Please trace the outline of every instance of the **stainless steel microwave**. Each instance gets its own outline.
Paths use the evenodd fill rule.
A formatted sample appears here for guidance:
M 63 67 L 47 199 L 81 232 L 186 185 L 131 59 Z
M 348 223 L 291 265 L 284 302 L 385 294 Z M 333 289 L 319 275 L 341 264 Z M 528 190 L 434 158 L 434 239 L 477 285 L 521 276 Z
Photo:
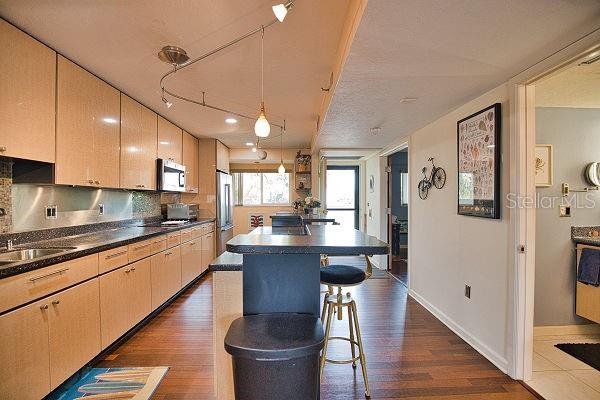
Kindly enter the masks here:
M 158 174 L 158 189 L 163 191 L 180 192 L 186 192 L 186 167 L 169 160 L 162 159 L 158 159 L 158 166 L 157 170 Z

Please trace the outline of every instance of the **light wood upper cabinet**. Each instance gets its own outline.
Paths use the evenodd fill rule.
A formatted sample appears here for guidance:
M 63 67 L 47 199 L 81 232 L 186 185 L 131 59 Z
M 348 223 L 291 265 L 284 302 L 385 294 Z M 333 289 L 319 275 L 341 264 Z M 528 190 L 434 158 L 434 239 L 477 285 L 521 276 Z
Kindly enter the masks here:
M 216 169 L 223 172 L 229 173 L 230 171 L 229 163 L 230 157 L 230 152 L 229 148 L 222 143 L 216 139 Z
M 99 353 L 101 349 L 100 328 L 99 287 L 98 277 L 52 296 L 48 299 L 50 362 L 51 389 L 54 389 Z
M 191 193 L 198 193 L 198 139 L 187 132 L 183 130 L 183 163 L 186 167 L 186 192 Z
M 49 350 L 48 335 L 49 326 L 48 321 L 49 303 L 46 299 L 36 302 L 0 316 L 0 331 L 2 335 L 0 342 L 0 373 L 2 377 L 0 381 L 0 391 L 2 399 L 15 400 L 35 400 L 43 398 L 50 390 Z
M 120 128 L 120 98 L 119 91 L 63 57 L 58 55 L 56 153 L 55 179 L 57 184 L 63 184 L 119 188 Z
M 157 114 L 142 105 L 129 97 L 121 93 L 121 132 L 120 187 L 128 189 L 141 190 L 156 190 L 157 170 L 157 147 L 158 143 L 157 128 Z
M 170 160 L 182 165 L 182 139 L 183 141 L 182 129 L 163 118 L 159 116 L 158 119 L 158 158 Z
M 0 155 L 5 156 L 53 163 L 55 159 L 55 99 L 56 53 L 52 50 L 6 22 L 0 19 L 0 43 L 4 54 L 0 59 Z

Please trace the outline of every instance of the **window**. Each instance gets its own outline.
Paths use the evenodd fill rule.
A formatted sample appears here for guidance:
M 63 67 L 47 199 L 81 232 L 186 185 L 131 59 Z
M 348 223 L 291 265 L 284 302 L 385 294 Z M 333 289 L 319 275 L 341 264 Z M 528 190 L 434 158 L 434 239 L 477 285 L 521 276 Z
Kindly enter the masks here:
M 233 173 L 233 181 L 235 196 L 235 204 L 238 205 L 290 205 L 290 173 L 281 174 L 277 173 L 242 172 L 240 173 Z

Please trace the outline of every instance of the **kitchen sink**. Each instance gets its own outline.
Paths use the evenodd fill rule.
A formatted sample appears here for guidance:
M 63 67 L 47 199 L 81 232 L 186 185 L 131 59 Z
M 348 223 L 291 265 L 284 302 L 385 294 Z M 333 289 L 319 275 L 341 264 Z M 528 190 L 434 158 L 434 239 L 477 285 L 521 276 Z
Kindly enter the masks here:
M 31 260 L 47 256 L 61 253 L 70 250 L 75 249 L 72 247 L 63 247 L 59 248 L 34 248 L 14 249 L 9 251 L 5 251 L 0 253 L 0 265 L 23 261 Z

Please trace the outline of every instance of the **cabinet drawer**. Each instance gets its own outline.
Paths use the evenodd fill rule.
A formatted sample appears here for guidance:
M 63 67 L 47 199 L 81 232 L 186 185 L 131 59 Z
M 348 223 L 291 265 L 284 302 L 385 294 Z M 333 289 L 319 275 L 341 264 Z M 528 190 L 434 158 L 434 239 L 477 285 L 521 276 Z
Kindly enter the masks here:
M 188 228 L 190 229 L 187 229 L 180 231 L 180 237 L 181 243 L 187 242 L 188 241 L 192 239 L 192 228 Z
M 25 273 L 3 279 L 0 282 L 0 313 L 9 309 L 52 293 L 98 275 L 98 254 L 94 254 Z
M 128 260 L 130 263 L 139 260 L 143 258 L 148 257 L 152 254 L 152 250 L 153 240 L 151 239 L 128 245 Z
M 214 223 L 210 223 L 205 225 L 205 233 L 207 233 L 214 232 L 215 228 L 215 224 Z
M 196 239 L 202 236 L 203 234 L 203 228 L 202 226 L 198 226 L 198 227 L 191 228 L 191 237 L 192 239 Z
M 181 235 L 179 231 L 167 234 L 167 248 L 170 248 L 179 245 L 181 242 Z
M 99 273 L 101 274 L 112 270 L 127 264 L 128 262 L 128 246 L 122 246 L 117 248 L 105 251 L 99 253 Z
M 164 235 L 157 238 L 154 238 L 152 244 L 151 249 L 151 253 L 154 254 L 158 253 L 167 249 L 167 239 L 165 235 Z

